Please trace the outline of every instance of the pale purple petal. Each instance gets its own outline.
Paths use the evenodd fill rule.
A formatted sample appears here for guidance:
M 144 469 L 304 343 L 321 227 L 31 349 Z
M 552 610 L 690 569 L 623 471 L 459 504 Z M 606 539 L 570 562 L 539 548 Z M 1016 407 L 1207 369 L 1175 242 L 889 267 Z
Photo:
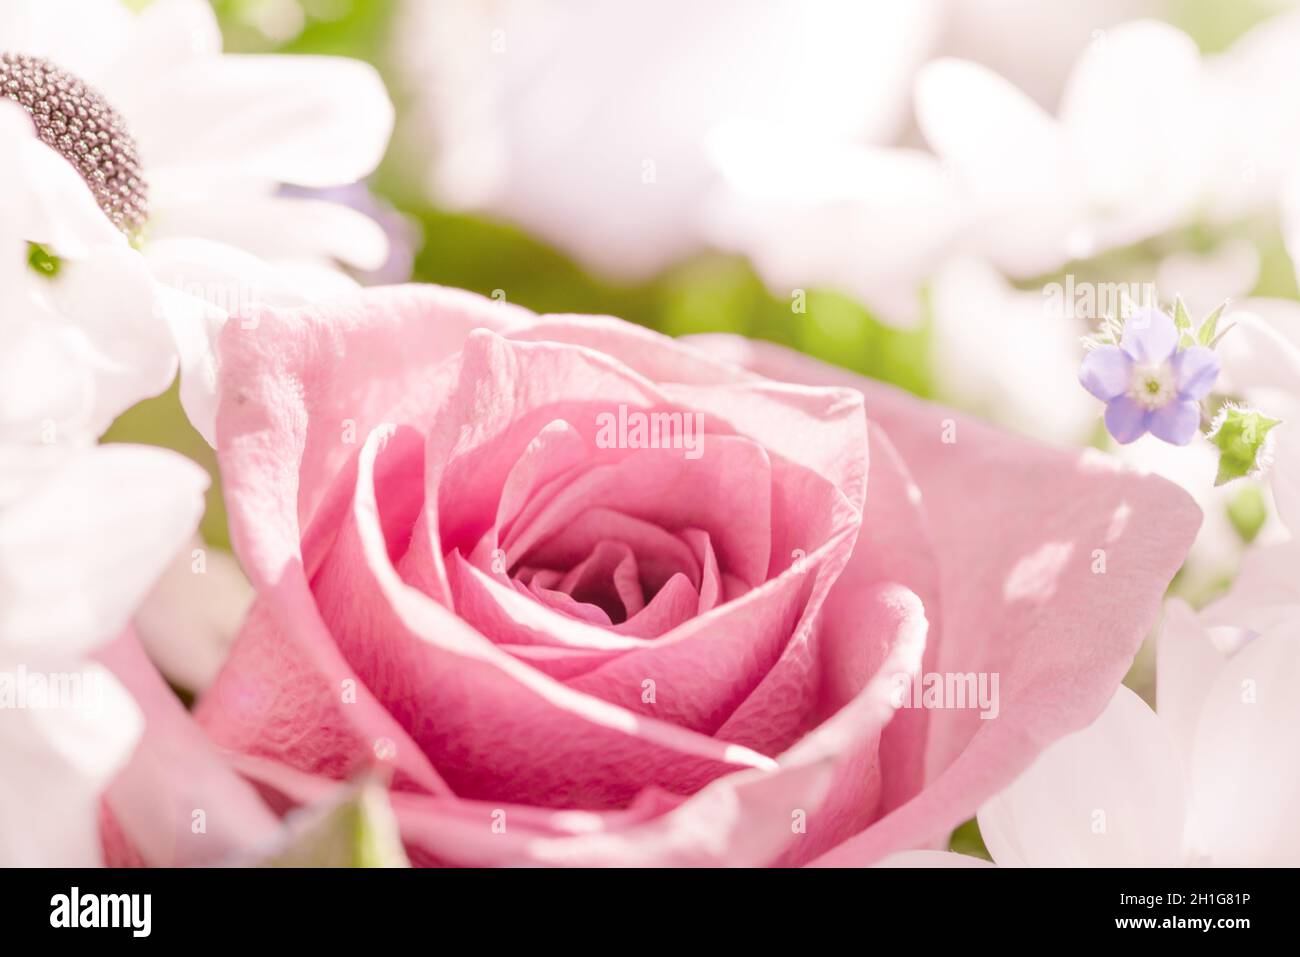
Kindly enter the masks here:
M 1104 418 L 1107 429 L 1114 438 L 1122 444 L 1127 444 L 1135 440 L 1147 431 L 1148 410 L 1127 396 L 1123 395 L 1111 400 L 1108 404 Z
M 1093 396 L 1104 401 L 1108 401 L 1126 392 L 1130 385 L 1133 361 L 1121 348 L 1114 346 L 1102 346 L 1090 352 L 1085 356 L 1079 372 L 1079 381 Z
M 1120 347 L 1135 361 L 1145 364 L 1163 363 L 1175 352 L 1179 339 L 1179 333 L 1172 319 L 1155 308 L 1139 309 L 1125 321 Z
M 1220 359 L 1211 349 L 1195 345 L 1177 353 L 1171 361 L 1179 397 L 1186 400 L 1198 400 L 1208 394 L 1215 383 L 1221 367 Z
M 1200 420 L 1200 408 L 1194 401 L 1176 400 L 1151 413 L 1148 427 L 1152 434 L 1166 442 L 1176 445 L 1186 445 L 1196 433 Z

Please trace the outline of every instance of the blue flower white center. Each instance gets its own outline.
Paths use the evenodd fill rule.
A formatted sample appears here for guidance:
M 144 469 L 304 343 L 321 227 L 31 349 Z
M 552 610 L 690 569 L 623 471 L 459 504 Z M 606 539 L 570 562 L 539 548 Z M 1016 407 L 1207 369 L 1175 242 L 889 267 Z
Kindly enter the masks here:
M 1134 368 L 1130 382 L 1129 395 L 1134 401 L 1148 409 L 1156 409 L 1164 406 L 1175 397 L 1177 391 L 1173 372 L 1168 363 L 1141 365 Z
M 128 235 L 136 234 L 146 221 L 148 191 L 134 141 L 128 133 L 124 120 L 93 88 L 43 58 L 2 51 L 0 55 L 0 94 L 24 107 L 31 116 L 38 136 L 76 169 L 91 190 L 100 208 L 116 227 Z

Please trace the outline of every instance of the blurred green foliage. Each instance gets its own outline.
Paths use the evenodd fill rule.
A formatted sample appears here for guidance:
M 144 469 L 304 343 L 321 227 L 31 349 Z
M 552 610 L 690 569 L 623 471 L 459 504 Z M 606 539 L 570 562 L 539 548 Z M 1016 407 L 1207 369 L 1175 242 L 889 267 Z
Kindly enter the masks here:
M 1277 12 L 1281 5 L 1275 0 L 1168 0 L 1168 18 L 1195 39 L 1203 53 L 1222 52 L 1244 33 L 1263 19 Z
M 397 200 L 397 205 L 423 230 L 424 242 L 414 265 L 415 280 L 460 287 L 488 295 L 499 289 L 509 299 L 539 312 L 610 314 L 675 336 L 709 332 L 727 332 L 773 341 L 924 395 L 930 394 L 925 331 L 900 331 L 881 324 L 856 302 L 833 292 L 809 290 L 802 312 L 795 312 L 793 300 L 777 298 L 767 290 L 743 258 L 705 255 L 675 266 L 649 282 L 637 284 L 613 284 L 591 276 L 564 255 L 512 227 Z

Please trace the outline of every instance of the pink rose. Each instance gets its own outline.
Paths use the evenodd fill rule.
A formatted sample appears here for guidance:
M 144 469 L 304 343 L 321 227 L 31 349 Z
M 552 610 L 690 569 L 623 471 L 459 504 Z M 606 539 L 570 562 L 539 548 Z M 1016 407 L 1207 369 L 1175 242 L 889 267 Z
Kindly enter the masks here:
M 608 317 L 544 317 L 452 289 L 413 286 L 373 290 L 333 304 L 266 312 L 224 330 L 218 440 L 235 550 L 260 593 L 229 661 L 196 711 L 208 734 L 278 807 L 311 802 L 329 781 L 354 777 L 380 760 L 391 767 L 391 798 L 408 852 L 416 863 L 613 865 L 868 863 L 887 853 L 940 840 L 1052 742 L 1097 717 L 1121 679 L 1200 522 L 1193 502 L 1166 482 L 1121 471 L 1099 454 L 1043 448 L 775 346 L 716 336 L 681 343 Z M 911 679 L 964 674 L 996 678 L 994 707 L 895 708 Z

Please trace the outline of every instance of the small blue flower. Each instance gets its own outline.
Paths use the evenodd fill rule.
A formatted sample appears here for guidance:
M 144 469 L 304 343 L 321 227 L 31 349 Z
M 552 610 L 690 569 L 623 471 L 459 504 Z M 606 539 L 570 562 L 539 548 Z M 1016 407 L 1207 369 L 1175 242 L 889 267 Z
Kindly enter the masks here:
M 1178 349 L 1180 334 L 1172 318 L 1156 309 L 1142 309 L 1126 320 L 1119 345 L 1102 345 L 1086 355 L 1079 372 L 1079 381 L 1091 394 L 1107 403 L 1104 420 L 1108 431 L 1121 444 L 1131 443 L 1148 431 L 1161 440 L 1176 445 L 1186 445 L 1196 433 L 1200 422 L 1199 400 L 1208 395 L 1220 371 L 1220 360 L 1210 348 L 1196 345 Z

